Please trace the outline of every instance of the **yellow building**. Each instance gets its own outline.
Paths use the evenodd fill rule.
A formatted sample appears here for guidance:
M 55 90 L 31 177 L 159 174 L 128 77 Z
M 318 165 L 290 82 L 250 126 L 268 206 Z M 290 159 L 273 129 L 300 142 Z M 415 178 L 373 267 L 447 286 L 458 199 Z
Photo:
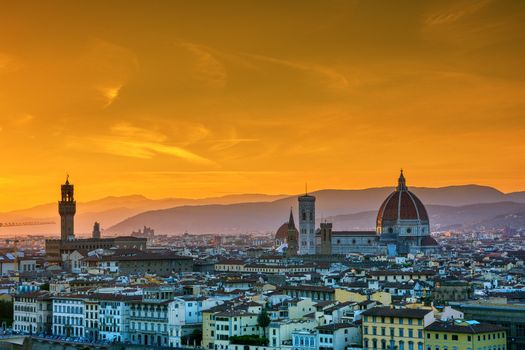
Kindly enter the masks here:
M 214 316 L 220 312 L 226 310 L 231 307 L 231 305 L 225 304 L 221 304 L 206 310 L 202 310 L 202 340 L 201 344 L 202 348 L 207 349 L 214 349 L 214 345 L 216 333 L 216 328 Z
M 475 321 L 463 321 L 458 320 L 447 322 L 434 322 L 425 328 L 425 350 L 505 350 L 507 341 L 505 328 L 498 325 L 486 324 L 482 324 Z
M 396 308 L 390 307 L 376 307 L 362 312 L 363 327 L 362 325 L 363 347 L 364 350 L 372 349 L 377 350 L 385 349 L 408 350 L 424 350 L 424 328 L 435 321 L 433 311 L 429 309 Z

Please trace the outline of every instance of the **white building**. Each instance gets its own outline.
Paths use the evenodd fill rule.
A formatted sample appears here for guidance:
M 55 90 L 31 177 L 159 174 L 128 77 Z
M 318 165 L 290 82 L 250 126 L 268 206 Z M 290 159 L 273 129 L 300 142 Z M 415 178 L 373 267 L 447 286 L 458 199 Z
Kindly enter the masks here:
M 79 295 L 65 295 L 52 298 L 53 311 L 52 334 L 67 337 L 84 337 L 85 335 L 84 329 L 85 325 L 84 300 L 85 296 Z
M 337 323 L 317 327 L 317 341 L 319 350 L 343 350 L 352 345 L 362 345 L 361 328 L 348 323 Z
M 50 329 L 52 310 L 51 312 L 52 304 L 48 291 L 36 291 L 20 294 L 14 296 L 13 315 L 13 329 L 18 332 L 30 334 L 37 334 L 42 333 L 49 334 L 51 329 Z
M 99 301 L 96 299 L 85 299 L 85 337 L 90 340 L 95 341 L 99 340 Z
M 317 332 L 314 330 L 310 330 L 304 329 L 306 330 L 300 330 L 292 332 L 292 350 L 318 350 L 317 343 Z
M 295 320 L 286 319 L 278 321 L 271 322 L 268 328 L 267 337 L 269 341 L 268 345 L 271 347 L 275 347 L 280 348 L 283 346 L 289 346 L 292 341 L 292 335 L 294 332 L 308 330 L 314 330 L 317 326 L 317 322 L 313 319 L 308 319 L 304 318 Z
M 250 308 L 247 310 L 231 310 L 219 312 L 213 315 L 212 318 L 215 324 L 215 331 L 214 340 L 215 350 L 227 349 L 230 343 L 232 337 L 247 335 L 263 336 L 263 330 L 258 325 L 257 319 L 261 309 L 257 310 Z
M 202 327 L 202 311 L 224 303 L 222 300 L 211 298 L 188 296 L 182 296 L 184 297 L 179 297 L 169 303 L 168 310 L 168 321 L 169 343 L 170 347 L 178 347 L 184 345 L 182 338 L 189 335 L 193 331 Z
M 131 295 L 113 294 L 99 294 L 95 297 L 99 300 L 99 339 L 103 340 L 123 342 L 130 341 L 130 304 L 135 301 L 141 300 L 140 296 Z

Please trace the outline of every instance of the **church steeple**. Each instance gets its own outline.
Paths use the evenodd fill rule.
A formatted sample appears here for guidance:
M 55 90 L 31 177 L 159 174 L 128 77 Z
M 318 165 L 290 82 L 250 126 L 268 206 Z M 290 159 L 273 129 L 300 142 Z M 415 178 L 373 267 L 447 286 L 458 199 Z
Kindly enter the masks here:
M 403 169 L 401 169 L 400 174 L 398 181 L 398 185 L 397 190 L 400 191 L 407 190 L 406 182 L 405 178 L 403 174 Z
M 296 229 L 294 221 L 292 207 L 290 210 L 290 215 L 288 224 L 288 228 L 289 230 L 293 229 L 294 230 Z

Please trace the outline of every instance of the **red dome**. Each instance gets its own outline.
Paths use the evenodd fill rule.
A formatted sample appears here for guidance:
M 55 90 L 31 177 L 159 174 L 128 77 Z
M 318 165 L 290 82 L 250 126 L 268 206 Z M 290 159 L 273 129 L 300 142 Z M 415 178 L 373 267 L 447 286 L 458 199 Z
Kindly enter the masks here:
M 286 241 L 287 241 L 288 233 L 288 223 L 285 223 L 280 226 L 275 235 L 275 240 Z
M 381 226 L 382 222 L 396 222 L 399 220 L 419 220 L 424 224 L 428 224 L 429 220 L 426 209 L 421 201 L 411 192 L 407 188 L 403 174 L 401 173 L 397 190 L 388 196 L 379 209 L 377 219 L 377 226 Z
M 423 204 L 414 194 L 407 190 L 405 191 L 395 191 L 384 201 L 379 210 L 377 220 L 379 226 L 382 221 L 412 220 L 420 220 L 423 222 L 428 222 L 428 214 Z
M 421 241 L 421 246 L 427 246 L 425 247 L 434 246 L 438 246 L 438 244 L 436 240 L 433 237 L 429 236 L 425 236 Z

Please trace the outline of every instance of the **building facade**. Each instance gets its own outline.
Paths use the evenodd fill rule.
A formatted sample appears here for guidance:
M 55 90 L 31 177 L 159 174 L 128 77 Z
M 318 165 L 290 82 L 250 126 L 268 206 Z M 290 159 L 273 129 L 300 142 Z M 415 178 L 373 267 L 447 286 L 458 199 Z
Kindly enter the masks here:
M 58 210 L 61 217 L 61 234 L 60 239 L 49 239 L 45 241 L 46 259 L 50 264 L 63 265 L 63 257 L 68 256 L 76 250 L 80 250 L 89 251 L 97 249 L 109 249 L 114 247 L 122 249 L 138 249 L 142 250 L 146 249 L 147 238 L 139 238 L 127 236 L 121 236 L 113 238 L 100 238 L 100 226 L 96 222 L 93 231 L 93 238 L 89 239 L 75 239 L 74 222 L 74 218 L 76 211 L 76 202 L 74 196 L 74 185 L 70 183 L 68 177 L 65 183 L 61 185 L 61 199 L 58 203 Z
M 376 307 L 362 312 L 363 350 L 374 349 L 424 350 L 424 328 L 434 322 L 434 315 L 432 310 L 424 309 L 398 309 L 390 307 Z
M 14 296 L 13 307 L 14 311 L 13 328 L 15 331 L 28 334 L 50 333 L 51 329 L 52 303 L 49 293 L 45 291 L 33 291 L 30 292 L 18 294 Z
M 425 207 L 416 195 L 408 190 L 402 170 L 396 188 L 384 201 L 378 211 L 375 225 L 376 231 L 333 231 L 333 225 L 327 222 L 321 223 L 318 230 L 315 226 L 315 211 L 316 197 L 307 194 L 298 197 L 299 205 L 299 230 L 298 255 L 308 255 L 317 254 L 322 255 L 358 253 L 362 254 L 381 255 L 387 254 L 391 256 L 422 253 L 429 254 L 436 252 L 439 248 L 437 241 L 431 236 L 429 217 Z M 288 235 L 288 256 L 293 256 L 295 251 L 293 235 Z M 282 225 L 275 239 L 282 240 Z
M 85 335 L 84 329 L 85 325 L 85 313 L 84 296 L 80 295 L 65 295 L 52 298 L 53 312 L 53 319 L 52 330 L 53 334 L 65 337 L 84 337 Z
M 433 350 L 438 349 L 443 350 L 447 349 L 452 350 L 475 350 L 479 349 L 494 350 L 505 350 L 507 343 L 506 331 L 504 327 L 488 324 L 482 324 L 476 321 L 452 321 L 448 322 L 434 322 L 425 328 L 425 350 Z
M 299 207 L 299 245 L 298 249 L 299 255 L 309 255 L 316 254 L 316 248 L 315 205 L 316 197 L 306 194 L 305 195 L 298 197 Z

